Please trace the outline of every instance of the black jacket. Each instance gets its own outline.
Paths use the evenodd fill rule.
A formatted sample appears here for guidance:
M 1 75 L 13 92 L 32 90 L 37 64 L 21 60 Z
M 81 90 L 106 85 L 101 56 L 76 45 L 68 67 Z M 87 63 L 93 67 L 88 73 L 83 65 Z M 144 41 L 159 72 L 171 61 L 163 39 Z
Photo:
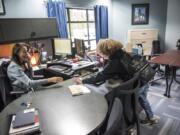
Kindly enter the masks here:
M 123 65 L 120 60 L 122 59 L 123 60 L 124 53 L 127 53 L 120 49 L 118 50 L 114 53 L 114 54 L 109 57 L 109 59 L 106 64 L 103 71 L 100 72 L 96 75 L 92 77 L 84 79 L 82 82 L 88 84 L 95 84 L 103 82 L 107 80 L 116 78 L 125 81 L 129 80 L 131 77 L 124 66 Z

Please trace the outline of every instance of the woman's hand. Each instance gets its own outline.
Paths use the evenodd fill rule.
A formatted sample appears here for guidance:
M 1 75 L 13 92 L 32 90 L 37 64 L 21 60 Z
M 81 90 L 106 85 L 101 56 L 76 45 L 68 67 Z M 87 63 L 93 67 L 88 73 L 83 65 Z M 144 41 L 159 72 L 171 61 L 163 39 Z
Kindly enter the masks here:
M 61 77 L 50 77 L 52 78 L 48 78 L 48 82 L 51 83 L 49 82 L 56 83 L 64 81 L 63 80 L 63 78 Z
M 79 77 L 74 77 L 73 79 L 76 84 L 82 84 L 82 79 Z

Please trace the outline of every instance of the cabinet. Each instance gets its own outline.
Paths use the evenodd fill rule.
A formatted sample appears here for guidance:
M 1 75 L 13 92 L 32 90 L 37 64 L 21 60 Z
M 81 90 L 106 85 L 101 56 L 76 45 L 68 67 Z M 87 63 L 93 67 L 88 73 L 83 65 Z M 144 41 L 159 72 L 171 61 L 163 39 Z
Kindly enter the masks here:
M 0 19 L 0 43 L 9 43 L 23 41 L 27 40 L 36 39 L 51 38 L 58 37 L 58 32 L 57 23 L 55 18 L 19 18 L 13 19 Z M 33 38 L 32 36 L 33 34 Z
M 133 45 L 140 44 L 142 44 L 143 48 L 143 51 L 144 55 L 150 55 L 151 53 L 152 48 L 152 44 L 153 40 L 157 40 L 158 38 L 158 29 L 135 29 L 133 30 L 129 30 L 128 33 L 128 43 L 126 47 L 126 51 L 131 52 L 132 52 L 132 49 Z

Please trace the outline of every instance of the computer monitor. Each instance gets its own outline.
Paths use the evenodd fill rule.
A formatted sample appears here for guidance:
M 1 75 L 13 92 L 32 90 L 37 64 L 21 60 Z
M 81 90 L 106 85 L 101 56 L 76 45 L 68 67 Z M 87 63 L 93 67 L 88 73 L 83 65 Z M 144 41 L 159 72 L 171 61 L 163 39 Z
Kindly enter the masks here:
M 65 39 L 55 38 L 54 41 L 54 51 L 55 55 L 63 55 L 61 56 L 67 55 L 71 55 L 72 53 L 71 40 L 69 39 Z
M 83 57 L 84 57 L 85 53 L 85 47 L 84 40 L 80 39 L 74 39 L 75 47 L 75 53 L 80 56 Z

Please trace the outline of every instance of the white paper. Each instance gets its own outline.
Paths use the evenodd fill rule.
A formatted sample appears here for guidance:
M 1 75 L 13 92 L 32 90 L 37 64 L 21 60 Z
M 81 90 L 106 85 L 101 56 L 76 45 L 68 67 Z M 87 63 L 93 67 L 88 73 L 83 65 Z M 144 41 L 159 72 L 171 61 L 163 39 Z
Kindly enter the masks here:
M 24 113 L 35 112 L 35 108 L 32 108 L 24 110 Z
M 69 85 L 70 92 L 71 90 L 72 95 L 77 95 L 89 93 L 91 92 L 88 88 L 82 85 L 71 85 L 70 87 Z

